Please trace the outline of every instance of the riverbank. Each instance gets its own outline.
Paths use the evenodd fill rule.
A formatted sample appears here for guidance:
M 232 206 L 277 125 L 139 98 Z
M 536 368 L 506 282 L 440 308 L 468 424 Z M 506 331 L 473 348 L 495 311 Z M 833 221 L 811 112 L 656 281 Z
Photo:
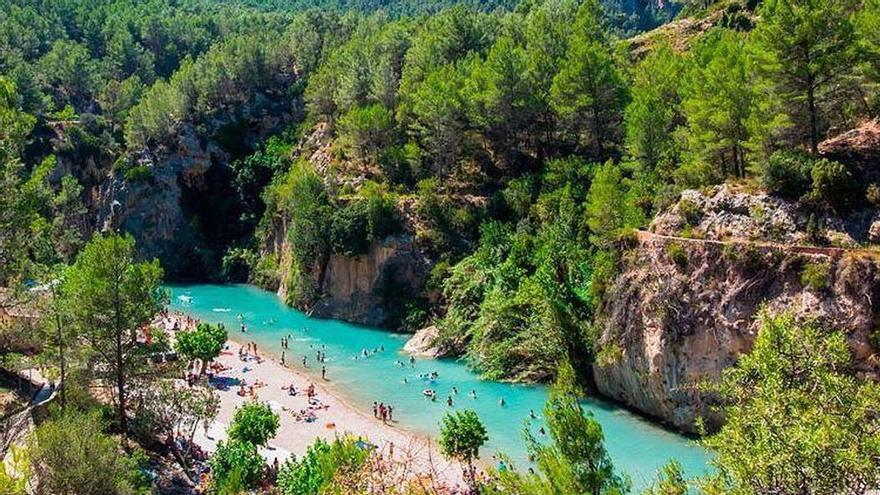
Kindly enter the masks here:
M 402 429 L 394 422 L 385 423 L 353 406 L 332 389 L 332 375 L 325 381 L 281 364 L 258 347 L 259 361 L 251 355 L 244 360 L 238 355 L 242 345 L 247 345 L 246 335 L 231 331 L 227 346 L 215 362 L 225 371 L 215 372 L 212 382 L 220 397 L 219 413 L 207 433 L 200 431 L 195 438 L 196 443 L 209 452 L 214 450 L 218 441 L 225 440 L 227 427 L 231 422 L 236 408 L 249 401 L 256 400 L 267 403 L 279 414 L 280 424 L 278 432 L 267 448 L 260 451 L 270 465 L 276 458 L 281 465 L 291 454 L 300 457 L 319 438 L 329 441 L 338 436 L 348 434 L 360 437 L 376 446 L 383 455 L 407 466 L 413 476 L 430 474 L 434 478 L 455 486 L 462 482 L 461 467 L 444 459 L 431 439 Z M 172 335 L 175 321 L 184 330 L 198 321 L 179 314 L 171 314 L 161 322 Z M 315 394 L 310 402 L 306 392 L 310 385 L 314 386 Z M 290 395 L 289 389 L 292 384 L 297 395 Z

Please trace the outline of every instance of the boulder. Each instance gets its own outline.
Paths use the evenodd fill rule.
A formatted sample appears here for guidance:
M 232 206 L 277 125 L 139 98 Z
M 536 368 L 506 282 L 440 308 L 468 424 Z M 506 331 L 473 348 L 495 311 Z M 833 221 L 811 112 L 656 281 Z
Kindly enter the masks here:
M 434 346 L 439 334 L 439 330 L 435 325 L 431 325 L 416 332 L 408 341 L 404 347 L 404 351 L 410 354 L 432 358 L 438 357 L 442 354 L 438 346 Z

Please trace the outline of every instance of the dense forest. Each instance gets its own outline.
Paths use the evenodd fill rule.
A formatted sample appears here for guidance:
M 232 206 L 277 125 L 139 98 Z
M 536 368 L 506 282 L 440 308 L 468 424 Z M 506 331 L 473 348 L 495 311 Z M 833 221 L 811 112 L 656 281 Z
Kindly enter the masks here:
M 820 154 L 820 143 L 880 114 L 880 0 L 711 0 L 667 2 L 575 0 L 470 1 L 174 0 L 0 0 L 0 281 L 3 310 L 27 299 L 28 288 L 45 284 L 62 306 L 47 308 L 49 337 L 35 344 L 20 329 L 0 332 L 0 358 L 10 363 L 38 347 L 62 353 L 61 324 L 75 328 L 84 348 L 74 379 L 86 396 L 91 378 L 113 383 L 112 406 L 100 421 L 84 412 L 57 421 L 56 428 L 102 433 L 104 420 L 124 437 L 142 425 L 127 425 L 131 411 L 152 401 L 182 401 L 173 390 L 127 399 L 128 381 L 150 379 L 140 366 L 150 353 L 126 332 L 148 323 L 162 306 L 161 277 L 173 279 L 249 282 L 282 291 L 290 305 L 310 310 L 321 297 L 321 280 L 330 256 L 358 257 L 386 238 L 407 235 L 430 266 L 421 291 L 382 294 L 390 313 L 383 325 L 411 332 L 434 324 L 443 353 L 463 357 L 486 378 L 549 382 L 561 378 L 548 408 L 554 445 L 532 444 L 540 474 L 498 473 L 497 483 L 481 487 L 487 493 L 626 493 L 628 483 L 613 470 L 597 435 L 570 395 L 592 382 L 591 364 L 614 358 L 619 349 L 599 346 L 595 317 L 636 236 L 655 216 L 675 205 L 685 218 L 701 214 L 679 201 L 682 191 L 728 183 L 795 202 L 811 212 L 808 228 L 813 246 L 831 246 L 821 234 L 824 216 L 847 217 L 880 208 L 880 177 L 856 161 Z M 850 359 L 842 339 L 788 318 L 762 315 L 762 338 L 752 356 L 727 375 L 718 393 L 729 398 L 729 425 L 708 444 L 718 450 L 719 475 L 700 485 L 706 493 L 776 493 L 760 483 L 810 487 L 781 493 L 858 492 L 877 480 L 877 447 L 863 443 L 875 418 L 876 387 L 840 374 Z M 760 456 L 772 454 L 748 416 L 759 413 L 785 424 L 770 396 L 822 416 L 808 401 L 813 389 L 839 421 L 822 430 L 837 440 L 812 439 L 824 447 L 855 438 L 834 465 L 859 464 L 850 477 L 822 471 L 806 477 L 760 464 Z M 264 466 L 255 451 L 264 439 L 222 446 L 213 466 L 239 486 L 256 485 Z M 164 252 L 150 249 L 166 217 L 151 217 L 121 226 L 136 238 L 108 234 L 125 208 L 140 208 L 182 218 Z M 88 493 L 135 493 L 134 457 L 108 471 L 115 485 Z M 199 342 L 180 354 L 195 358 L 226 341 L 225 329 L 200 328 Z M 342 443 L 334 444 L 342 470 L 363 468 L 365 462 Z M 672 464 L 656 493 L 686 493 Z M 294 486 L 306 461 L 287 465 L 279 478 Z M 822 458 L 811 453 L 779 463 L 819 466 Z M 211 416 L 211 400 L 188 395 L 194 409 Z M 92 410 L 94 401 L 74 394 L 78 409 Z M 773 353 L 776 344 L 791 351 L 791 363 Z M 105 306 L 127 298 L 132 304 L 114 312 Z M 316 444 L 311 456 L 327 455 L 331 446 Z M 583 446 L 570 431 L 593 433 Z M 812 441 L 798 440 L 793 451 L 809 451 Z M 49 423 L 42 435 L 64 436 Z M 282 257 L 271 246 L 283 243 L 289 255 Z M 679 235 L 694 238 L 689 221 Z M 167 201 L 169 183 L 180 194 Z M 36 466 L 51 465 L 44 451 Z M 162 423 L 146 409 L 141 417 Z M 116 338 L 116 355 L 105 345 Z M 350 493 L 373 493 L 361 485 Z M 843 389 L 848 400 L 832 400 Z

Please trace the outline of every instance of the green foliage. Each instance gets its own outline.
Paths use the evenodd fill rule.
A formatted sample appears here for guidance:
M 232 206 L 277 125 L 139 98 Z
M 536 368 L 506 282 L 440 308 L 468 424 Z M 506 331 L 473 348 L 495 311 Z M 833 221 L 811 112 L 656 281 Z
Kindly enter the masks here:
M 104 433 L 104 426 L 97 413 L 85 413 L 69 410 L 39 426 L 32 435 L 27 452 L 34 475 L 39 478 L 41 488 L 50 493 L 98 493 L 116 495 L 142 493 L 140 475 L 134 461 L 121 453 L 121 447 L 115 439 Z
M 215 452 L 210 459 L 213 487 L 214 491 L 218 493 L 237 493 L 237 489 L 246 490 L 256 488 L 262 479 L 265 462 L 255 446 L 248 442 L 231 440 L 227 442 L 219 441 Z
M 675 242 L 671 242 L 666 245 L 665 251 L 668 257 L 672 260 L 674 264 L 680 268 L 686 267 L 688 263 L 688 256 L 684 248 L 680 243 Z
M 126 409 L 128 393 L 127 384 L 143 358 L 137 338 L 137 331 L 150 321 L 161 310 L 165 295 L 161 290 L 162 270 L 157 261 L 141 262 L 136 261 L 135 244 L 132 236 L 110 235 L 95 235 L 78 255 L 75 262 L 65 273 L 63 292 L 69 295 L 70 315 L 77 333 L 89 344 L 106 378 L 115 388 L 114 400 L 117 410 L 117 418 L 124 433 L 127 429 Z
M 708 494 L 809 493 L 858 493 L 880 476 L 880 448 L 873 433 L 878 427 L 880 388 L 876 383 L 860 380 L 846 373 L 852 358 L 843 333 L 826 331 L 814 322 L 799 322 L 790 314 L 775 317 L 763 312 L 760 330 L 752 351 L 741 358 L 735 367 L 726 371 L 718 391 L 724 400 L 725 424 L 719 432 L 706 440 L 706 445 L 716 451 L 713 463 L 717 470 L 703 487 Z
M 248 443 L 258 446 L 265 446 L 270 439 L 276 434 L 280 423 L 279 417 L 267 403 L 249 402 L 237 408 L 227 434 L 231 441 Z
M 810 173 L 812 181 L 812 189 L 810 193 L 811 198 L 832 206 L 840 210 L 844 211 L 857 204 L 861 192 L 859 185 L 848 168 L 841 163 L 822 158 L 814 163 Z
M 379 185 L 371 182 L 364 185 L 359 192 L 361 197 L 350 201 L 345 207 L 335 210 L 332 215 L 329 236 L 330 246 L 333 252 L 350 256 L 355 256 L 367 253 L 370 242 L 378 241 L 398 231 L 400 227 L 393 196 Z
M 270 152 L 271 146 L 284 146 L 275 141 L 267 144 L 265 152 L 259 151 L 242 159 L 233 161 L 230 166 L 234 174 L 234 187 L 237 193 L 242 213 L 241 221 L 251 228 L 255 226 L 265 211 L 265 205 L 261 197 L 263 192 L 277 174 L 283 170 L 283 156 Z
M 479 450 L 488 439 L 486 429 L 475 412 L 468 409 L 445 414 L 441 421 L 440 432 L 438 440 L 441 451 L 448 458 L 457 460 L 465 464 L 466 468 L 465 475 L 467 481 L 473 486 L 476 482 L 473 461 L 479 457 Z
M 681 466 L 678 462 L 673 460 L 663 466 L 654 485 L 643 492 L 643 495 L 687 495 L 689 492 L 688 483 L 686 480 Z
M 606 245 L 615 239 L 627 228 L 639 225 L 644 222 L 640 212 L 626 201 L 623 175 L 620 166 L 611 162 L 607 162 L 597 169 L 588 196 L 586 208 L 587 224 L 591 230 L 593 242 L 600 245 Z
M 824 112 L 832 104 L 836 94 L 832 89 L 851 74 L 860 56 L 850 15 L 855 9 L 856 4 L 849 0 L 773 0 L 763 2 L 759 12 L 760 20 L 753 34 L 758 66 L 763 76 L 771 82 L 776 91 L 786 102 L 785 112 L 796 127 L 796 142 L 808 144 L 813 155 L 817 154 L 819 140 L 828 123 L 823 120 Z
M 674 131 L 683 121 L 680 92 L 682 87 L 688 60 L 668 46 L 664 45 L 653 50 L 639 63 L 635 65 L 631 92 L 632 98 L 625 111 L 624 124 L 626 132 L 626 144 L 628 153 L 645 169 L 668 169 L 677 164 L 681 151 L 674 137 Z
M 267 190 L 264 196 L 267 206 L 267 214 L 275 215 L 287 218 L 289 227 L 287 234 L 293 255 L 289 277 L 286 283 L 288 287 L 288 302 L 295 304 L 304 304 L 312 301 L 316 294 L 310 272 L 329 252 L 329 232 L 333 212 L 328 194 L 320 178 L 306 161 L 297 161 L 285 175 L 278 178 Z
M 484 492 L 493 495 L 515 493 L 525 495 L 586 494 L 620 495 L 630 492 L 630 480 L 615 471 L 604 445 L 604 437 L 601 426 L 588 411 L 584 411 L 577 399 L 578 388 L 575 384 L 574 370 L 568 365 L 562 365 L 556 383 L 551 389 L 551 393 L 544 410 L 551 442 L 538 442 L 527 428 L 524 432 L 530 454 L 535 461 L 537 473 L 523 474 L 511 469 L 497 473 L 494 482 L 482 487 Z
M 824 289 L 828 286 L 831 267 L 830 263 L 824 262 L 807 262 L 802 269 L 801 278 L 801 283 L 805 286 L 815 291 L 819 291 Z
M 392 113 L 381 104 L 374 104 L 364 107 L 355 107 L 341 117 L 337 124 L 339 136 L 339 141 L 356 161 L 378 163 L 380 151 L 387 145 L 394 123 Z
M 300 460 L 290 459 L 283 465 L 279 472 L 277 485 L 281 495 L 320 495 L 333 487 L 334 479 L 356 472 L 366 461 L 370 454 L 369 450 L 364 447 L 364 443 L 351 436 L 339 437 L 328 443 L 321 439 L 317 439 L 307 450 L 305 454 Z
M 745 37 L 739 33 L 719 29 L 709 35 L 694 49 L 695 68 L 690 73 L 685 86 L 682 107 L 687 123 L 687 130 L 684 134 L 688 160 L 700 162 L 719 170 L 714 176 L 723 178 L 727 176 L 744 177 L 748 169 L 747 144 L 751 139 L 750 121 L 754 115 L 759 94 L 752 80 L 753 76 L 745 51 Z M 703 185 L 713 183 L 710 176 L 705 182 L 688 185 Z
M 215 325 L 204 323 L 200 323 L 195 330 L 190 331 L 178 332 L 175 337 L 174 347 L 176 352 L 191 360 L 201 360 L 201 373 L 204 373 L 208 362 L 219 356 L 227 339 L 227 332 L 222 324 Z
M 620 129 L 627 92 L 625 81 L 616 64 L 610 47 L 606 43 L 600 27 L 601 8 L 595 0 L 587 0 L 581 6 L 577 14 L 575 30 L 571 39 L 568 52 L 559 72 L 555 77 L 550 91 L 552 107 L 575 136 L 585 134 L 589 137 L 584 145 L 596 151 L 600 157 L 616 139 Z
M 811 176 L 814 160 L 803 151 L 777 151 L 766 160 L 766 164 L 761 168 L 758 178 L 761 183 L 768 191 L 776 193 L 788 198 L 798 198 L 807 192 L 811 185 Z

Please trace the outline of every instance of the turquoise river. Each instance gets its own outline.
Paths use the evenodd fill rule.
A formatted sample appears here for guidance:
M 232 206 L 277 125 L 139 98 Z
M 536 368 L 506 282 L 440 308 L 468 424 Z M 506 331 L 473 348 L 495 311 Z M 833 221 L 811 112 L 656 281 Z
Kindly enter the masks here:
M 208 322 L 225 324 L 233 340 L 253 341 L 276 356 L 280 355 L 280 337 L 293 334 L 286 362 L 302 371 L 302 356 L 308 356 L 308 373 L 315 373 L 315 351 L 324 346 L 329 385 L 358 408 L 369 410 L 373 401 L 381 401 L 395 405 L 395 418 L 400 426 L 422 434 L 436 436 L 440 419 L 449 408 L 446 400 L 455 386 L 459 393 L 454 398 L 454 408 L 470 408 L 477 412 L 487 427 L 490 439 L 482 456 L 499 451 L 505 453 L 519 466 L 526 464 L 526 452 L 521 434 L 532 409 L 540 418 L 529 425 L 539 438 L 540 419 L 547 393 L 545 387 L 520 385 L 482 380 L 460 361 L 449 359 L 416 359 L 413 366 L 402 350 L 408 336 L 334 320 L 314 319 L 285 305 L 275 294 L 247 285 L 171 285 L 171 308 Z M 583 403 L 603 426 L 608 450 L 616 467 L 630 476 L 636 489 L 646 486 L 653 480 L 659 467 L 671 459 L 678 459 L 689 476 L 696 476 L 708 471 L 709 454 L 687 438 L 664 429 L 606 401 L 589 399 Z M 421 394 L 425 388 L 434 388 L 439 395 L 433 403 Z M 420 378 L 421 374 L 437 372 L 439 377 L 432 383 Z M 364 358 L 362 350 L 379 350 Z M 247 327 L 247 334 L 240 333 L 241 320 Z M 469 397 L 472 390 L 476 392 L 476 398 Z M 506 405 L 499 405 L 502 397 Z

